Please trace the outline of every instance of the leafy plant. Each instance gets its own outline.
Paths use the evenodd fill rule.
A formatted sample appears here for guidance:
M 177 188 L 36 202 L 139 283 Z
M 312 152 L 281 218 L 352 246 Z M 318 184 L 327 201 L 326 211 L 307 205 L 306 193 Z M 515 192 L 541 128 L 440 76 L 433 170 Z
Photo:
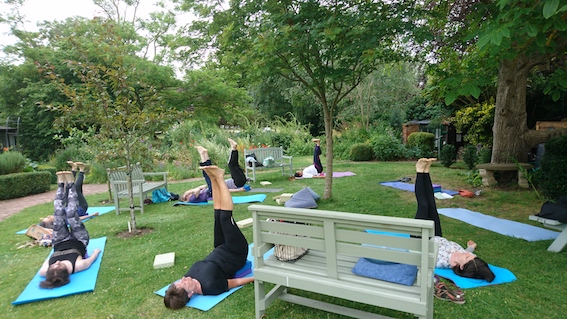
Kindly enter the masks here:
M 26 159 L 20 152 L 14 151 L 10 151 L 4 152 L 0 155 L 0 175 L 4 175 L 23 172 L 26 164 Z
M 445 144 L 441 150 L 440 154 L 440 158 L 441 162 L 445 167 L 450 167 L 454 162 L 455 164 L 457 157 L 457 150 L 455 146 L 451 144 Z
M 413 132 L 408 137 L 407 146 L 411 148 L 416 148 L 419 150 L 419 154 L 415 154 L 419 157 L 430 157 L 434 149 L 435 141 L 435 136 L 433 133 L 423 132 Z
M 399 139 L 395 137 L 390 134 L 381 134 L 372 137 L 370 142 L 373 148 L 375 157 L 380 160 L 386 161 L 391 160 L 403 158 L 405 155 L 405 148 Z
M 466 165 L 467 169 L 472 170 L 473 170 L 478 162 L 478 158 L 476 146 L 469 144 L 465 146 L 463 154 L 463 160 Z
M 372 159 L 373 157 L 373 149 L 371 145 L 367 143 L 357 143 L 352 146 L 350 150 L 350 160 L 355 161 L 368 161 Z

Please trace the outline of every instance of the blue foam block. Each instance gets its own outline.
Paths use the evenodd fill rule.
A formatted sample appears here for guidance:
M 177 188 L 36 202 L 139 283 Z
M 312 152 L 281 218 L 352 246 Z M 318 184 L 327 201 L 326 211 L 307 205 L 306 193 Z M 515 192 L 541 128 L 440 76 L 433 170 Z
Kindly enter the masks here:
M 198 309 L 203 311 L 207 311 L 219 303 L 227 297 L 242 287 L 243 286 L 239 286 L 231 289 L 228 291 L 218 295 L 193 295 L 189 301 L 186 306 Z M 235 277 L 243 278 L 253 276 L 253 263 L 252 248 L 252 244 L 250 244 L 246 263 L 244 267 L 237 272 Z M 153 293 L 163 297 L 164 297 L 167 290 L 170 285 L 168 285 Z
M 101 215 L 102 215 L 115 210 L 115 206 L 103 206 L 101 207 L 89 207 L 87 210 L 87 214 L 90 215 L 98 212 L 100 216 Z M 16 232 L 16 234 L 25 234 L 27 230 L 27 227 L 26 229 Z M 84 219 L 83 222 L 88 220 L 92 219 L 92 217 L 90 218 Z
M 495 278 L 491 283 L 483 279 L 477 279 L 462 277 L 454 273 L 452 269 L 446 268 L 435 268 L 435 274 L 441 277 L 446 278 L 451 280 L 459 287 L 464 289 L 480 287 L 484 286 L 501 284 L 515 281 L 517 278 L 510 270 L 492 265 L 489 264 L 489 267 L 494 274 Z
M 439 214 L 465 222 L 477 227 L 485 229 L 504 235 L 522 239 L 529 241 L 547 240 L 556 239 L 560 233 L 558 232 L 518 222 L 491 216 L 461 208 L 442 208 L 437 210 Z
M 254 195 L 236 196 L 232 196 L 233 202 L 235 204 L 242 204 L 247 203 L 262 202 L 267 198 L 267 194 L 252 194 Z M 179 201 L 172 205 L 175 206 L 186 205 L 193 206 L 197 206 L 212 205 L 213 203 L 212 201 L 195 203 L 185 202 Z
M 88 269 L 77 273 L 71 274 L 70 279 L 70 283 L 64 286 L 52 289 L 39 288 L 39 284 L 44 278 L 39 275 L 39 270 L 17 299 L 11 305 L 16 305 L 49 299 L 57 298 L 70 295 L 94 291 L 99 270 L 104 251 L 106 241 L 106 237 L 100 237 L 102 238 L 91 239 L 87 249 L 87 254 L 92 254 L 95 248 L 102 249 L 98 257 Z M 53 252 L 52 250 L 47 258 L 49 258 Z

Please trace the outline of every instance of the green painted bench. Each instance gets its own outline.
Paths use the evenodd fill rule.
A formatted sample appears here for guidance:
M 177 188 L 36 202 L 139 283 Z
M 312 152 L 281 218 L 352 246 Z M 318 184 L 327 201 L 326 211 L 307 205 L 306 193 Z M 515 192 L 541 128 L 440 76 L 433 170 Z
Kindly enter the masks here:
M 556 220 L 550 219 L 545 218 L 534 215 L 530 215 L 528 220 L 536 221 L 542 223 L 544 226 L 561 232 L 557 238 L 550 245 L 547 250 L 551 252 L 561 252 L 567 244 L 567 224 Z
M 292 289 L 302 290 L 384 308 L 410 313 L 420 318 L 433 318 L 433 307 L 434 289 L 433 276 L 437 255 L 437 244 L 428 240 L 434 233 L 433 221 L 318 210 L 302 209 L 277 206 L 252 205 L 248 208 L 252 212 L 253 224 L 253 245 L 255 290 L 255 313 L 257 319 L 262 318 L 273 301 L 278 299 L 347 316 L 358 318 L 389 318 L 366 310 L 355 309 L 323 301 L 310 299 L 293 293 Z M 352 269 L 360 257 L 414 265 L 418 267 L 417 278 L 412 286 L 405 285 L 359 276 L 352 273 Z M 264 255 L 276 244 L 280 244 L 310 249 L 308 253 L 294 262 L 281 262 L 272 255 L 264 259 Z M 419 238 L 406 236 L 393 236 L 392 233 L 420 236 Z M 369 229 L 385 232 L 378 234 L 363 231 Z M 298 223 L 276 222 L 272 221 L 294 221 Z M 268 287 L 273 288 L 266 293 Z
M 134 206 L 135 209 L 144 212 L 144 201 L 147 197 L 147 194 L 151 194 L 155 190 L 162 188 L 167 188 L 167 172 L 143 172 L 139 164 L 137 164 L 132 166 L 132 188 L 134 201 L 138 200 L 139 206 Z M 117 215 L 122 211 L 129 211 L 130 207 L 120 207 L 120 199 L 129 198 L 128 191 L 128 173 L 125 165 L 117 168 L 107 169 L 107 175 Z M 146 176 L 160 176 L 162 180 L 154 181 L 146 181 Z
M 274 159 L 274 163 L 267 167 L 261 166 L 257 166 L 257 163 L 253 162 L 249 162 L 245 160 L 245 171 L 246 177 L 255 182 L 256 180 L 256 171 L 260 169 L 267 168 L 273 168 L 278 167 L 282 169 L 282 175 L 286 175 L 286 170 L 289 170 L 288 176 L 292 176 L 294 173 L 293 171 L 292 156 L 284 155 L 283 148 L 281 147 L 272 147 L 268 148 L 244 149 L 244 158 L 246 159 L 248 155 L 254 154 L 259 164 L 262 164 L 265 158 L 272 156 Z

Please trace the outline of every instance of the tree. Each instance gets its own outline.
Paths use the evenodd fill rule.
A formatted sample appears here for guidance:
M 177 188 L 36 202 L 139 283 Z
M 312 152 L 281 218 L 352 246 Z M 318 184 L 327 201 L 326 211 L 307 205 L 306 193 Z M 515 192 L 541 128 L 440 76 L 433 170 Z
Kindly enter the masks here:
M 118 158 L 124 159 L 128 173 L 128 183 L 131 225 L 133 233 L 137 232 L 136 220 L 132 188 L 131 172 L 135 157 L 134 155 L 141 139 L 153 134 L 157 130 L 181 117 L 182 114 L 166 109 L 156 87 L 142 81 L 147 68 L 137 69 L 145 63 L 139 58 L 130 54 L 130 49 L 119 35 L 121 29 L 110 21 L 92 24 L 93 32 L 81 36 L 60 38 L 83 59 L 67 60 L 66 65 L 80 81 L 80 85 L 68 82 L 56 72 L 56 67 L 48 61 L 44 64 L 37 63 L 39 69 L 71 102 L 57 105 L 45 105 L 51 109 L 55 109 L 62 114 L 57 120 L 58 126 L 68 129 L 75 127 L 94 127 L 94 133 L 90 136 L 89 145 L 97 147 L 99 151 L 99 157 Z M 90 41 L 86 41 L 85 36 L 90 37 Z
M 567 24 L 565 20 L 566 5 L 559 6 L 560 0 L 515 0 L 481 1 L 471 0 L 455 2 L 434 0 L 428 2 L 434 13 L 439 13 L 429 23 L 442 35 L 436 43 L 444 47 L 437 51 L 439 62 L 436 75 L 442 79 L 438 84 L 447 104 L 451 103 L 461 96 L 471 96 L 477 99 L 484 88 L 496 84 L 492 163 L 526 162 L 529 148 L 559 134 L 566 134 L 566 130 L 544 131 L 529 130 L 527 123 L 526 100 L 526 90 L 530 73 L 536 70 L 552 74 L 544 92 L 549 94 L 556 100 L 567 87 L 565 60 L 567 45 Z
M 416 12 L 413 1 L 318 1 L 314 0 L 300 1 L 251 0 L 231 3 L 231 7 L 222 14 L 216 14 L 212 24 L 217 30 L 215 42 L 219 49 L 217 59 L 225 65 L 247 70 L 247 76 L 258 79 L 272 74 L 300 84 L 315 96 L 322 109 L 325 127 L 326 143 L 326 166 L 327 176 L 323 198 L 330 198 L 332 194 L 333 148 L 333 123 L 339 111 L 340 102 L 370 73 L 380 64 L 403 59 L 405 47 L 401 44 L 406 37 L 410 37 L 417 24 L 412 14 Z M 186 6 L 199 1 L 185 1 Z

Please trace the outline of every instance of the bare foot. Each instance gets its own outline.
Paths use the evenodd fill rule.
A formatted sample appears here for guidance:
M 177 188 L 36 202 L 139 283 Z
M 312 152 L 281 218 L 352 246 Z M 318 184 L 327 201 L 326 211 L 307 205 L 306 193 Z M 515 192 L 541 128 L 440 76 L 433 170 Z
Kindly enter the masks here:
M 231 146 L 232 150 L 236 150 L 238 145 L 233 139 L 229 138 L 228 139 L 228 140 Z
M 66 171 L 64 175 L 66 179 L 66 181 L 69 185 L 69 183 L 74 183 L 75 181 L 75 177 L 74 177 L 72 172 L 68 171 Z
M 428 167 L 429 162 L 428 161 L 426 158 L 421 158 L 417 161 L 416 166 L 416 172 L 419 173 L 424 173 L 425 171 Z
M 59 184 L 62 183 L 66 183 L 66 171 L 58 171 L 60 172 L 56 172 L 57 179 L 57 183 Z
M 86 166 L 87 165 L 82 162 L 75 162 L 76 167 L 78 167 L 80 172 L 84 172 L 86 167 Z
M 312 142 L 316 143 L 316 144 L 320 143 L 320 139 L 318 139 L 314 138 L 313 140 L 312 138 Z
M 214 165 L 210 166 L 200 166 L 199 169 L 201 169 L 205 171 L 210 178 L 216 178 L 220 176 L 222 179 L 224 176 L 224 174 L 225 170 Z
M 195 147 L 198 151 L 200 153 L 206 152 L 207 150 L 207 149 L 203 147 L 198 145 L 199 146 L 195 146 Z
M 72 161 L 67 161 L 67 164 L 71 165 L 71 169 L 72 171 L 76 171 L 77 167 L 77 163 L 76 163 Z
M 424 168 L 424 173 L 428 173 L 430 172 L 430 168 L 433 162 L 437 160 L 436 158 L 430 158 L 426 159 L 427 161 L 427 165 L 425 169 Z

